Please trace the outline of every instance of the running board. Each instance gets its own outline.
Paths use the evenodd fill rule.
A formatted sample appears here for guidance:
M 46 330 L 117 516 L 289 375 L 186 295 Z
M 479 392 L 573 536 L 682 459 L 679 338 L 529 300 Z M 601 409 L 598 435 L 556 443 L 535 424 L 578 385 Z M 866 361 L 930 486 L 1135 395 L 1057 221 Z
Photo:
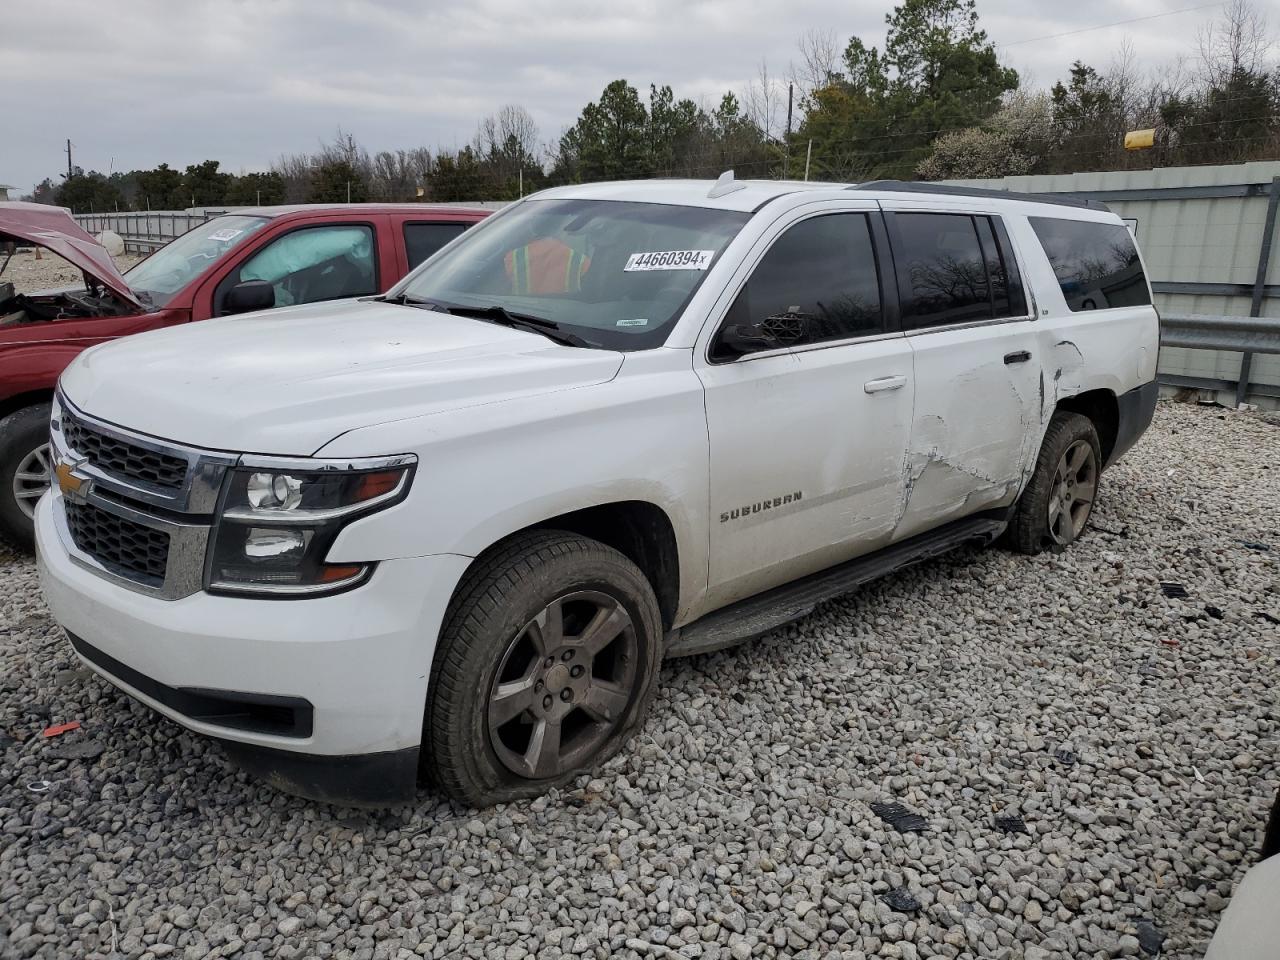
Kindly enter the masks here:
M 748 640 L 807 615 L 819 604 L 847 593 L 868 582 L 975 541 L 985 545 L 997 539 L 1007 527 L 1006 510 L 962 519 L 864 556 L 740 601 L 706 615 L 668 635 L 666 657 L 679 657 L 714 652 Z

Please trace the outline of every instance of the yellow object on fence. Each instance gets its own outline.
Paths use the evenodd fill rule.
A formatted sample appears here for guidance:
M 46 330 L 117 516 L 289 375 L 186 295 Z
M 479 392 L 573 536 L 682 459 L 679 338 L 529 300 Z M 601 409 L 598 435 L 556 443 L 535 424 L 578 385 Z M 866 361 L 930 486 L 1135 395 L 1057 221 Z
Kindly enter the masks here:
M 1126 132 L 1124 143 L 1125 150 L 1134 150 L 1147 149 L 1154 146 L 1156 130 L 1153 128 L 1149 129 Z

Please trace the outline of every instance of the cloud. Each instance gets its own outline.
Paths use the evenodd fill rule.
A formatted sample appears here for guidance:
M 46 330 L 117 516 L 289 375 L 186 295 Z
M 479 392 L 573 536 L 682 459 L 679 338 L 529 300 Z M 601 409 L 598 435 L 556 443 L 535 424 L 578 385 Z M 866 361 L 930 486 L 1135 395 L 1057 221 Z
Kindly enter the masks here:
M 78 165 L 106 171 L 219 159 L 228 170 L 263 169 L 282 154 L 311 150 L 341 126 L 372 150 L 423 145 L 454 147 L 469 141 L 480 118 L 509 102 L 527 107 L 550 142 L 609 81 L 623 76 L 645 93 L 650 83 L 670 84 L 678 95 L 714 102 L 727 90 L 741 91 L 765 60 L 775 76 L 785 75 L 801 34 L 813 27 L 882 44 L 886 10 L 838 0 L 632 0 L 624 5 L 585 0 L 163 0 L 46 0 L 7 5 L 0 40 L 0 113 L 6 123 L 0 179 L 26 188 L 64 168 L 63 141 L 70 136 Z M 1187 48 L 1196 28 L 1213 10 L 1120 28 L 1008 47 L 1005 59 L 1046 86 L 1065 74 L 1073 58 L 1104 65 L 1124 37 L 1142 37 L 1143 67 L 1158 67 Z M 1158 0 L 1083 0 L 1068 7 L 1051 0 L 983 0 L 982 22 L 994 40 L 1008 42 L 1161 11 Z

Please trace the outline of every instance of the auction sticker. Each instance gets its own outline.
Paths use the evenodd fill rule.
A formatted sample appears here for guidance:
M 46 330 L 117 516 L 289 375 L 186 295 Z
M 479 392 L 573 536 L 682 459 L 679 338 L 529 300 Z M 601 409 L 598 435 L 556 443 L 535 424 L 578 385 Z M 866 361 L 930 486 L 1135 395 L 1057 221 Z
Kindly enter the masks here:
M 628 259 L 624 268 L 624 272 L 663 270 L 707 270 L 715 254 L 715 250 L 670 250 L 633 253 Z
M 244 229 L 227 228 L 223 228 L 209 235 L 207 239 L 218 242 L 229 242 L 242 233 Z

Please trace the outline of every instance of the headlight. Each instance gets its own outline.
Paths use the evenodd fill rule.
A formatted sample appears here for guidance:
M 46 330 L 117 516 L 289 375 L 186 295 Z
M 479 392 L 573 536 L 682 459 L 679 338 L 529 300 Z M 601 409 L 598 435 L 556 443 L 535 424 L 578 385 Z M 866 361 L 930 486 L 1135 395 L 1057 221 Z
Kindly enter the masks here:
M 210 592 L 285 597 L 312 596 L 344 590 L 364 582 L 372 571 L 372 564 L 327 564 L 327 554 L 341 529 L 355 519 L 399 503 L 407 493 L 417 459 L 411 455 L 354 461 L 290 460 L 247 456 L 226 476 L 208 554 L 205 585 Z

